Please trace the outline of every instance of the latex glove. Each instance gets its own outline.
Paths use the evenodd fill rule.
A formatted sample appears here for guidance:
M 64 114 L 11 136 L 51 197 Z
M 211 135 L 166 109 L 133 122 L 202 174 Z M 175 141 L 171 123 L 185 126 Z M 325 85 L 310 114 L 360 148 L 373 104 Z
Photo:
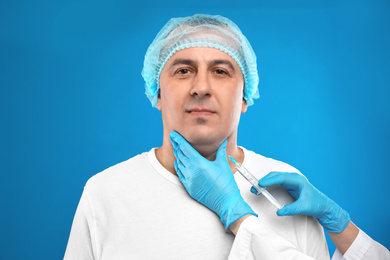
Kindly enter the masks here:
M 181 181 L 190 195 L 192 197 L 213 211 L 218 214 L 226 229 L 234 222 L 245 215 L 252 214 L 257 216 L 250 207 L 243 199 L 238 188 L 227 160 L 226 151 L 227 139 L 222 143 L 217 152 L 215 161 L 209 161 L 198 153 L 181 135 L 176 132 L 171 132 L 170 139 L 173 146 L 176 159 L 174 163 L 175 169 Z
M 290 204 L 286 205 L 276 212 L 280 216 L 304 214 L 302 215 L 309 215 L 317 218 L 319 222 L 324 228 L 326 231 L 340 233 L 346 228 L 351 219 L 348 213 L 332 200 L 318 190 L 309 182 L 305 176 L 296 173 L 276 172 L 272 172 L 259 180 L 259 185 L 263 187 L 273 186 L 279 184 L 287 190 L 296 201 Z M 258 192 L 252 187 L 251 192 L 255 194 Z

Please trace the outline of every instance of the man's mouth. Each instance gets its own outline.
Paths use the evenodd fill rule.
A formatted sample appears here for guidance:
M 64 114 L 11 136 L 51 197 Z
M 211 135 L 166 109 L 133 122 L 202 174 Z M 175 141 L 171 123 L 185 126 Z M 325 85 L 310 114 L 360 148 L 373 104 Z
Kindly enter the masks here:
M 211 110 L 211 109 L 199 107 L 196 107 L 186 110 L 187 114 L 188 113 L 192 116 L 200 117 L 211 116 L 215 114 L 215 111 Z

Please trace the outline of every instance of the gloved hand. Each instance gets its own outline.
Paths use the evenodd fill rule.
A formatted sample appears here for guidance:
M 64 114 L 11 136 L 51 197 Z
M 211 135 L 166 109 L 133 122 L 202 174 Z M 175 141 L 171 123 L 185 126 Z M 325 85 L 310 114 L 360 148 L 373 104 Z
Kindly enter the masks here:
M 227 140 L 224 141 L 217 151 L 217 153 L 215 161 L 210 161 L 206 159 L 197 152 L 181 135 L 176 132 L 171 132 L 170 137 L 176 159 L 174 165 L 177 173 L 180 179 L 187 191 L 193 198 L 218 214 L 226 229 L 234 222 L 245 215 L 252 214 L 257 216 L 250 207 L 243 199 L 238 188 L 227 160 L 226 151 Z
M 286 205 L 276 212 L 280 216 L 304 214 L 302 215 L 309 215 L 317 218 L 319 222 L 324 228 L 326 231 L 340 233 L 345 229 L 351 220 L 349 214 L 333 201 L 314 187 L 304 176 L 296 173 L 276 172 L 272 172 L 259 180 L 259 185 L 263 187 L 273 186 L 279 184 L 289 192 L 296 201 L 290 204 Z M 257 191 L 252 187 L 251 192 L 257 195 Z

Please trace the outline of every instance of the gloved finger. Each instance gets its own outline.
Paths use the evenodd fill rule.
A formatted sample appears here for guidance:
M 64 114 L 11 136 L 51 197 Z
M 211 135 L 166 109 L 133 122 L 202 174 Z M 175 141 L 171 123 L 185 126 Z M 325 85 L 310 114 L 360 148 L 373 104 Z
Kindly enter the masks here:
M 216 160 L 225 160 L 227 161 L 226 153 L 227 139 L 225 139 L 223 143 L 220 146 L 217 151 L 216 156 Z
M 178 144 L 177 143 L 173 138 L 172 136 L 171 136 L 173 132 L 171 132 L 170 136 L 169 136 L 171 144 L 172 144 L 174 150 L 178 148 Z
M 178 166 L 178 162 L 176 159 L 174 162 L 174 167 L 179 178 L 182 183 L 184 184 L 185 178 L 180 169 Z
M 174 147 L 177 151 L 181 151 L 183 156 L 187 158 L 192 158 L 201 157 L 201 156 L 187 141 L 187 140 L 178 133 L 174 131 L 172 131 L 170 135 L 170 139 Z
M 275 185 L 281 184 L 284 180 L 283 176 L 284 172 L 271 172 L 259 180 L 258 184 L 262 187 L 264 188 Z M 256 189 L 252 186 L 250 191 L 254 194 L 256 195 L 260 195 Z
M 301 202 L 297 201 L 294 202 L 290 204 L 284 205 L 281 209 L 277 211 L 277 215 L 280 216 L 292 216 L 305 213 L 305 211 Z
M 186 170 L 187 167 L 184 165 L 180 159 L 176 159 L 175 161 L 177 162 L 177 166 L 180 171 L 182 171 Z
M 258 184 L 262 187 L 267 187 L 284 183 L 285 179 L 285 173 L 281 172 L 271 172 L 259 180 Z
M 178 148 L 182 151 L 184 155 L 188 158 L 202 157 L 187 141 L 187 140 L 178 133 L 176 131 L 172 131 L 170 134 L 170 138 L 171 142 L 176 144 Z
M 257 195 L 261 195 L 257 193 L 259 192 L 252 186 L 250 190 L 253 194 Z
M 267 187 L 275 185 L 281 185 L 286 188 L 287 187 L 292 188 L 290 187 L 298 188 L 302 186 L 302 182 L 304 182 L 306 178 L 305 177 L 301 175 L 296 173 L 282 172 L 272 172 L 270 173 L 259 180 L 259 185 L 262 187 Z
M 177 156 L 177 151 L 178 149 L 176 144 L 174 145 L 173 146 L 173 151 L 174 155 L 176 158 L 177 160 L 178 154 Z
M 174 152 L 175 154 L 176 160 L 178 160 L 181 164 L 182 165 L 186 168 L 191 167 L 192 163 L 190 159 L 188 159 L 185 155 L 181 150 L 182 149 L 177 148 L 177 150 L 176 148 Z

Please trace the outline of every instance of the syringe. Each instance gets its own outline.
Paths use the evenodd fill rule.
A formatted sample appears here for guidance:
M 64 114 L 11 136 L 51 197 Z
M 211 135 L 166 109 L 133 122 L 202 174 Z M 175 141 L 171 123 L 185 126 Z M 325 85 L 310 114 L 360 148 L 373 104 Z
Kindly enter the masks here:
M 258 185 L 258 181 L 243 165 L 230 156 L 229 155 L 230 160 L 236 165 L 235 168 L 247 181 L 249 181 L 252 186 L 256 189 L 258 193 L 257 195 L 263 194 L 267 199 L 279 209 L 283 208 L 282 207 L 278 202 L 266 189 L 261 187 Z

